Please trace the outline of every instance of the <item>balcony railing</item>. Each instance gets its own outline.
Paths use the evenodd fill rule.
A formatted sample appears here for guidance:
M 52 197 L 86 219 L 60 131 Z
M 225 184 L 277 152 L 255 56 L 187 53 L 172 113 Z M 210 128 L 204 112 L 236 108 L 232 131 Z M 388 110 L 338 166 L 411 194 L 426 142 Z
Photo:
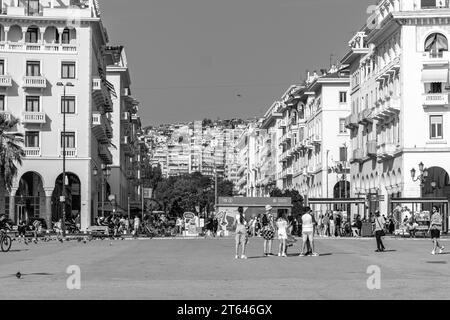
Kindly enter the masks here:
M 11 87 L 12 85 L 12 77 L 9 75 L 0 75 L 0 87 Z
M 352 114 L 345 118 L 345 127 L 349 129 L 358 128 L 358 115 L 356 114 Z
M 378 150 L 377 155 L 379 160 L 384 160 L 388 159 L 393 158 L 397 150 L 397 145 L 390 143 L 384 143 L 379 146 L 378 145 Z
M 22 123 L 27 124 L 45 124 L 46 122 L 46 117 L 45 113 L 41 112 L 24 112 L 23 115 L 22 119 Z
M 432 93 L 428 94 L 424 94 L 423 97 L 423 106 L 427 107 L 430 106 L 447 106 L 449 103 L 449 97 L 448 93 Z
M 75 148 L 66 148 L 65 152 L 65 156 L 70 158 L 74 158 L 77 157 L 77 149 Z M 64 152 L 61 148 L 60 152 L 60 156 L 63 157 L 64 153 Z
M 26 157 L 40 157 L 41 155 L 41 148 L 39 147 L 25 147 L 24 149 Z
M 101 79 L 96 77 L 97 78 L 93 78 L 92 82 L 93 92 L 93 97 L 94 101 L 98 108 L 102 108 L 106 112 L 113 112 L 113 103 L 111 97 L 111 95 L 109 91 L 103 83 Z
M 43 89 L 47 87 L 47 81 L 45 77 L 41 76 L 25 76 L 23 80 L 23 87 L 28 88 L 39 88 Z
M 372 140 L 367 142 L 367 155 L 370 157 L 376 156 L 377 154 L 377 142 L 376 140 Z
M 103 115 L 99 113 L 93 113 L 92 116 L 92 128 L 94 135 L 98 141 L 105 143 L 107 143 L 109 140 L 108 136 L 106 131 L 105 120 Z
M 360 148 L 353 150 L 353 161 L 357 162 L 361 162 L 364 158 L 364 150 Z

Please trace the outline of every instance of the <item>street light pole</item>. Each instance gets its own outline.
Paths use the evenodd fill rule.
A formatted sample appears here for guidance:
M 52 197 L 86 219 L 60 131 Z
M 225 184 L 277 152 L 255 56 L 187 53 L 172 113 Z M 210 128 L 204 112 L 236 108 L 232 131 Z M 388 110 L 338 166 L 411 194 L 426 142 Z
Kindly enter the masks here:
M 67 86 L 71 87 L 75 86 L 72 83 L 68 82 L 64 84 L 58 81 L 57 86 L 63 87 L 63 101 L 62 105 L 63 123 L 62 141 L 63 149 L 63 170 L 62 181 L 63 187 L 61 199 L 62 207 L 62 237 L 65 238 L 66 234 L 65 218 L 66 212 L 66 109 L 67 105 L 66 96 L 66 88 Z

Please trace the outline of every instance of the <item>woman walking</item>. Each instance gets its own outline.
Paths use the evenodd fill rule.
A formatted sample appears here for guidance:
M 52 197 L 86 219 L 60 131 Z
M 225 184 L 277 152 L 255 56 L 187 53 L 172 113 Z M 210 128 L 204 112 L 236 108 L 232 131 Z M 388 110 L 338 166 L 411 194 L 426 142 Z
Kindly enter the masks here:
M 269 205 L 266 205 L 265 209 L 266 211 L 262 218 L 262 236 L 264 239 L 264 256 L 269 257 L 267 256 L 272 256 L 272 245 L 274 237 L 275 231 L 274 220 L 273 216 L 271 212 L 273 208 Z
M 234 224 L 232 225 L 236 227 L 235 238 L 235 259 L 239 259 L 239 248 L 240 246 L 242 251 L 240 258 L 243 259 L 248 259 L 245 255 L 246 246 L 247 242 L 247 227 L 246 229 L 247 221 L 245 220 L 245 216 L 243 211 L 243 207 L 239 207 L 238 209 L 238 213 L 235 218 Z
M 323 236 L 326 237 L 328 236 L 329 230 L 329 213 L 327 212 L 324 217 L 322 223 L 323 221 Z
M 330 214 L 329 223 L 330 237 L 335 237 L 335 233 L 336 231 L 335 226 L 335 222 L 333 213 Z
M 286 252 L 286 243 L 288 236 L 287 232 L 288 224 L 288 223 L 283 212 L 281 210 L 278 215 L 278 220 L 277 218 L 276 224 L 278 232 L 278 238 L 280 242 L 279 247 L 279 251 L 278 256 L 281 257 L 287 257 Z
M 374 221 L 375 227 L 375 233 L 377 245 L 377 249 L 376 252 L 381 252 L 385 251 L 385 248 L 383 243 L 381 237 L 385 235 L 383 226 L 385 225 L 385 219 L 381 216 L 379 211 L 376 211 L 375 214 L 375 223 Z

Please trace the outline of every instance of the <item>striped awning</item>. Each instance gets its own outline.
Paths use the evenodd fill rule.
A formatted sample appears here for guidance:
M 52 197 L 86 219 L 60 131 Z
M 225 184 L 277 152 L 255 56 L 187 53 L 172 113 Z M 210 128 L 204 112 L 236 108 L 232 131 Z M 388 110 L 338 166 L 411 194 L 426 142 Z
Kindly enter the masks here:
M 447 83 L 448 81 L 448 68 L 446 67 L 444 68 L 437 68 L 423 69 L 422 74 L 422 82 L 427 83 Z

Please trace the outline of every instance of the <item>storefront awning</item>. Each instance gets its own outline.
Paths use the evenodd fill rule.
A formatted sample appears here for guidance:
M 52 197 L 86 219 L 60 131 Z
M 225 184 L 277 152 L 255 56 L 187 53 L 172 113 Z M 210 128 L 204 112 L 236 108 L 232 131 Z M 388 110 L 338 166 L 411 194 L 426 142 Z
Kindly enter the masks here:
M 432 69 L 424 69 L 422 72 L 422 82 L 427 83 L 447 83 L 448 81 L 448 68 L 442 68 L 436 69 L 438 68 L 434 68 Z
M 312 198 L 307 200 L 309 205 L 314 204 L 362 204 L 366 204 L 367 199 L 363 198 Z

